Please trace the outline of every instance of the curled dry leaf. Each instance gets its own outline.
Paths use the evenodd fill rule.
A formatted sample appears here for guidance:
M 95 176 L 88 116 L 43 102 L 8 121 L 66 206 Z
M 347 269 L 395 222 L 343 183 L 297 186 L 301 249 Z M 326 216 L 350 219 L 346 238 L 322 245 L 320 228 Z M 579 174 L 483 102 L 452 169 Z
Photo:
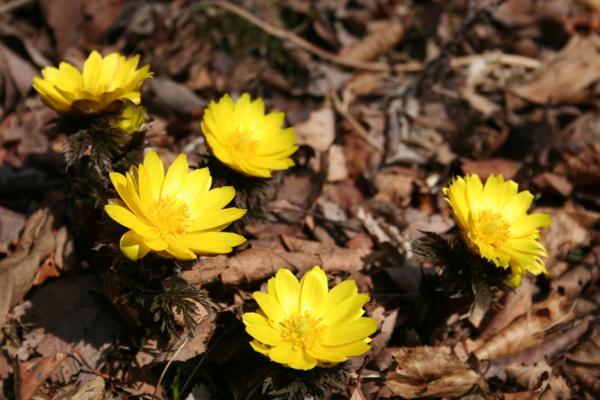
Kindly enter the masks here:
M 409 206 L 415 182 L 418 180 L 418 173 L 416 170 L 397 166 L 392 166 L 379 171 L 375 179 L 375 185 L 377 192 L 376 199 L 381 201 L 392 202 L 401 207 Z
M 370 61 L 382 54 L 384 54 L 394 47 L 402 38 L 404 34 L 404 29 L 400 21 L 393 19 L 385 21 L 378 21 L 371 23 L 372 28 L 370 33 L 361 40 L 350 45 L 344 48 L 340 51 L 340 56 L 353 61 Z
M 41 262 L 47 258 L 55 248 L 55 238 L 52 230 L 53 218 L 48 209 L 43 209 L 34 213 L 25 224 L 24 230 L 15 252 L 0 261 L 0 323 L 3 323 L 9 309 L 19 301 L 30 289 Z
M 491 305 L 494 297 L 494 294 L 491 287 L 487 283 L 483 282 L 476 282 L 473 286 L 474 296 L 474 300 L 471 307 L 468 318 L 469 321 L 473 326 L 478 327 Z
M 106 384 L 103 378 L 97 375 L 96 377 L 87 382 L 80 386 L 74 394 L 70 396 L 71 400 L 99 400 L 104 399 L 105 390 Z
M 479 344 L 501 330 L 505 328 L 516 318 L 527 312 L 531 307 L 533 295 L 537 292 L 537 287 L 528 279 L 524 279 L 520 287 L 507 293 L 501 301 L 499 310 L 485 327 L 478 338 Z
M 553 400 L 568 399 L 573 398 L 571 394 L 571 389 L 565 380 L 562 375 L 552 375 L 549 380 L 545 390 L 540 399 L 543 400 Z
M 589 338 L 578 346 L 571 352 L 567 355 L 567 359 L 575 363 L 592 366 L 600 367 L 600 328 L 596 325 L 592 334 Z
M 561 52 L 554 58 L 541 67 L 539 72 L 533 80 L 524 84 L 516 85 L 509 89 L 511 93 L 530 102 L 538 104 L 560 103 L 566 101 L 576 101 L 585 98 L 585 90 L 600 79 L 600 55 L 598 38 L 593 35 L 584 37 L 575 35 Z M 522 103 L 514 100 L 508 102 L 508 107 L 512 109 L 520 107 Z M 583 53 L 586 57 L 580 57 Z
M 565 366 L 564 368 L 566 373 L 570 376 L 574 378 L 583 388 L 583 389 L 597 398 L 600 396 L 600 380 L 597 375 L 597 371 L 595 374 L 593 371 L 586 368 L 582 367 Z
M 465 363 L 460 361 L 455 355 L 451 354 L 449 349 L 444 347 L 418 347 L 414 348 L 397 348 L 393 354 L 394 358 L 397 363 L 396 371 L 387 374 L 385 385 L 396 395 L 411 399 L 429 397 L 450 397 L 464 395 L 480 381 L 480 376 Z
M 474 351 L 474 356 L 481 360 L 486 359 L 494 359 L 507 356 L 541 343 L 547 330 L 555 325 L 568 322 L 574 317 L 571 304 L 567 299 L 553 291 L 546 300 L 534 306 L 530 314 L 526 314 L 516 319 L 513 323 L 486 341 Z
M 533 390 L 540 389 L 543 383 L 548 380 L 552 373 L 552 368 L 545 362 L 541 362 L 534 365 L 528 365 L 516 363 L 507 366 L 507 370 L 508 376 L 512 378 L 523 388 L 527 390 Z
M 294 128 L 296 132 L 298 143 L 307 145 L 318 151 L 324 152 L 328 150 L 335 140 L 335 115 L 332 109 L 328 107 L 325 107 L 311 112 L 308 119 L 303 122 L 295 124 Z
M 18 376 L 16 380 L 16 386 L 18 394 L 20 400 L 27 400 L 31 398 L 37 390 L 57 367 L 66 359 L 67 354 L 63 353 L 58 353 L 52 356 L 41 357 L 25 362 L 18 362 Z
M 192 336 L 188 338 L 188 333 L 184 332 L 178 337 L 171 340 L 169 345 L 158 339 L 157 344 L 156 351 L 153 355 L 152 363 L 166 362 L 172 359 L 175 361 L 186 361 L 198 355 L 203 353 L 207 350 L 207 346 L 216 328 L 216 314 L 207 309 L 204 305 L 196 302 L 197 314 L 194 318 L 197 323 L 197 325 Z M 147 351 L 147 345 L 144 350 Z
M 552 258 L 557 259 L 563 257 L 572 249 L 589 244 L 590 237 L 586 229 L 564 209 L 546 208 L 540 208 L 535 211 L 549 213 L 552 217 L 552 224 L 548 227 L 544 229 L 541 239 Z
M 461 167 L 465 174 L 478 174 L 483 180 L 492 175 L 502 174 L 507 179 L 512 179 L 517 173 L 522 166 L 522 162 L 512 160 L 503 158 L 494 158 L 482 160 L 473 160 L 465 158 L 461 158 Z
M 201 285 L 219 278 L 224 284 L 233 285 L 258 281 L 274 275 L 279 268 L 284 267 L 303 272 L 318 264 L 326 271 L 355 272 L 364 269 L 363 259 L 370 251 L 364 248 L 352 249 L 347 249 L 310 241 L 285 237 L 285 244 L 290 251 L 281 251 L 266 249 L 249 249 L 236 254 L 230 257 L 224 256 L 218 256 L 204 259 L 195 264 L 191 269 L 183 272 L 181 276 L 188 284 Z
M 590 323 L 590 319 L 585 319 L 568 328 L 569 329 L 561 330 L 548 336 L 544 340 L 539 346 L 535 346 L 507 357 L 512 362 L 532 364 L 546 360 L 553 360 L 559 354 L 575 344 L 589 329 Z
M 562 294 L 569 299 L 577 299 L 582 290 L 594 277 L 594 269 L 583 265 L 580 265 L 571 269 L 561 276 L 551 282 L 551 288 L 556 291 Z

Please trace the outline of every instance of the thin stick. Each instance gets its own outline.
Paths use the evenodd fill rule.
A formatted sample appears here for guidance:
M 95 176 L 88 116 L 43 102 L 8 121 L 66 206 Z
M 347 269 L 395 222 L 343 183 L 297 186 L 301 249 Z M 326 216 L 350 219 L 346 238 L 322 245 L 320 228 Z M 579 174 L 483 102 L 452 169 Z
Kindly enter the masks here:
M 209 3 L 213 4 L 242 18 L 256 26 L 267 33 L 279 39 L 288 41 L 322 59 L 344 66 L 352 68 L 372 71 L 385 72 L 391 71 L 389 65 L 383 63 L 355 61 L 344 58 L 318 47 L 299 36 L 287 30 L 282 29 L 260 19 L 245 9 L 237 5 L 225 0 L 209 1 Z
M 161 385 L 165 375 L 170 366 L 177 357 L 181 351 L 185 346 L 189 340 L 189 336 L 186 336 L 185 340 L 184 341 L 179 347 L 176 351 L 163 370 L 155 387 L 151 399 L 154 400 L 159 387 Z
M 229 331 L 233 327 L 233 323 L 230 323 L 228 327 L 224 331 L 221 336 L 216 339 L 202 356 L 188 377 L 183 386 L 180 393 L 184 393 L 196 373 L 205 360 L 209 353 L 216 347 Z
M 0 14 L 7 13 L 11 12 L 17 9 L 28 5 L 35 2 L 35 0 L 16 0 L 12 2 L 10 2 L 0 6 Z
M 383 150 L 380 145 L 376 142 L 372 138 L 365 129 L 348 110 L 342 103 L 337 94 L 335 90 L 331 90 L 330 95 L 335 109 L 362 138 L 375 150 L 380 154 Z

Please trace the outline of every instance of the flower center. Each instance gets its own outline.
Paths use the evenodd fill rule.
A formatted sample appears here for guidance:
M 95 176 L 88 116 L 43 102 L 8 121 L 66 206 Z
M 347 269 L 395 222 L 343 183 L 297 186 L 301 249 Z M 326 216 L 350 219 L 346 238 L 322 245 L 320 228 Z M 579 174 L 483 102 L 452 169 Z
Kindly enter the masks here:
M 281 329 L 281 335 L 284 340 L 293 344 L 295 349 L 304 348 L 313 346 L 319 342 L 322 334 L 326 327 L 321 324 L 321 318 L 315 317 L 308 312 L 293 314 L 292 315 L 280 323 Z
M 251 131 L 245 130 L 240 130 L 230 136 L 226 144 L 230 149 L 234 153 L 243 155 L 247 157 L 253 157 L 255 154 L 258 147 L 258 141 L 252 139 L 252 135 Z
M 500 213 L 495 212 L 488 210 L 483 210 L 476 217 L 475 215 L 472 231 L 474 241 L 478 241 L 497 248 L 505 245 L 510 235 L 510 226 Z
M 157 199 L 149 210 L 150 215 L 149 216 L 155 227 L 159 230 L 161 238 L 167 240 L 183 234 L 187 231 L 187 225 L 190 215 L 187 205 L 171 197 Z

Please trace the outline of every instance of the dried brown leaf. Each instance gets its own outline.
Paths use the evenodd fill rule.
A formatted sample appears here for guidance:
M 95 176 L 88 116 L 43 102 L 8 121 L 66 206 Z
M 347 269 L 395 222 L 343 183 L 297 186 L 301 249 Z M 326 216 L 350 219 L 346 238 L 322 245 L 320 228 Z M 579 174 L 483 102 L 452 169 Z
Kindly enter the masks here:
M 537 291 L 537 287 L 528 279 L 524 279 L 520 287 L 506 294 L 501 302 L 500 309 L 485 327 L 479 336 L 478 341 L 482 342 L 508 326 L 513 320 L 529 311 L 532 303 L 532 297 Z
M 549 254 L 555 259 L 563 257 L 572 249 L 578 247 L 588 245 L 590 238 L 587 230 L 563 208 L 540 208 L 535 211 L 549 213 L 552 217 L 552 223 L 549 227 L 545 228 L 541 236 L 542 243 L 546 246 Z
M 600 79 L 600 58 L 599 43 L 596 35 L 584 36 L 575 35 L 556 57 L 540 68 L 539 72 L 533 80 L 524 84 L 516 85 L 509 89 L 511 93 L 530 102 L 539 104 L 559 103 L 569 101 L 574 103 L 585 96 L 585 90 Z M 517 102 L 509 102 L 509 108 L 516 108 L 521 105 Z
M 534 365 L 527 365 L 515 363 L 507 366 L 507 370 L 508 376 L 512 378 L 523 388 L 529 390 L 538 390 L 544 382 L 548 380 L 552 373 L 552 368 L 545 362 L 540 362 Z
M 521 167 L 522 163 L 517 161 L 501 158 L 490 158 L 483 160 L 473 160 L 465 158 L 461 158 L 461 167 L 465 174 L 478 174 L 483 180 L 492 175 L 502 174 L 507 179 L 512 179 Z
M 102 377 L 98 376 L 92 379 L 80 386 L 77 390 L 70 398 L 72 400 L 100 400 L 104 399 L 106 383 Z
M 395 394 L 409 399 L 428 397 L 460 396 L 465 394 L 480 381 L 480 376 L 465 363 L 460 361 L 452 354 L 448 348 L 440 347 L 418 347 L 414 348 L 398 348 L 394 353 L 394 357 L 397 363 L 396 371 L 388 374 L 384 384 Z
M 565 323 L 571 320 L 575 316 L 567 299 L 553 291 L 546 300 L 535 305 L 531 312 L 516 319 L 507 327 L 492 337 L 475 350 L 473 354 L 480 360 L 487 359 L 494 359 L 507 356 L 541 343 L 546 330 L 555 325 L 561 323 Z
M 31 288 L 35 275 L 42 261 L 55 249 L 55 239 L 52 230 L 53 218 L 48 209 L 43 209 L 34 213 L 25 224 L 24 230 L 15 252 L 0 261 L 0 323 L 3 323 L 9 309 L 17 303 Z
M 355 61 L 369 61 L 373 60 L 380 55 L 384 54 L 394 47 L 404 36 L 404 29 L 400 21 L 393 19 L 383 21 L 375 21 L 371 22 L 371 30 L 368 35 L 363 38 L 358 42 L 352 44 L 347 47 L 342 48 L 339 55 L 344 58 Z
M 600 367 L 600 328 L 596 325 L 590 338 L 583 342 L 567 355 L 567 359 L 580 364 Z
M 56 353 L 56 355 L 36 358 L 26 362 L 18 362 L 18 370 L 17 387 L 18 395 L 20 400 L 28 400 L 33 396 L 39 387 L 50 375 L 66 358 L 68 354 L 62 353 Z
M 588 331 L 590 324 L 590 319 L 584 319 L 570 328 L 553 333 L 546 337 L 540 345 L 533 347 L 512 355 L 507 358 L 512 362 L 532 364 L 543 361 L 554 360 L 557 355 L 565 351 L 577 343 L 580 338 Z
M 25 216 L 9 209 L 0 206 L 0 247 L 1 245 L 0 252 L 5 252 L 10 242 L 17 240 L 19 234 L 25 223 Z
M 551 282 L 551 288 L 556 291 L 561 293 L 566 297 L 574 300 L 578 298 L 582 290 L 593 278 L 593 273 L 592 269 L 583 265 L 579 265 L 571 269 L 556 279 Z
M 200 285 L 220 278 L 224 284 L 233 285 L 258 281 L 274 275 L 279 268 L 285 267 L 304 272 L 316 265 L 320 265 L 326 271 L 354 272 L 362 270 L 364 266 L 362 258 L 369 253 L 369 249 L 347 249 L 325 244 L 286 237 L 285 242 L 290 251 L 278 251 L 267 249 L 252 248 L 238 253 L 231 257 L 219 256 L 204 259 L 197 263 L 189 270 L 183 272 L 181 276 L 187 283 L 194 285 Z
M 203 353 L 207 350 L 207 346 L 216 328 L 216 314 L 207 309 L 204 305 L 196 302 L 197 315 L 194 318 L 197 324 L 192 337 L 188 337 L 188 333 L 184 332 L 178 337 L 173 338 L 167 343 L 160 337 L 150 339 L 155 345 L 143 346 L 140 352 L 148 354 L 151 356 L 150 364 L 165 362 L 172 359 L 175 361 L 186 361 L 198 355 Z M 153 347 L 155 348 L 149 351 Z
M 333 143 L 335 139 L 335 115 L 333 111 L 330 107 L 325 107 L 311 112 L 307 120 L 303 122 L 294 125 L 298 143 L 308 145 L 318 151 L 326 152 Z

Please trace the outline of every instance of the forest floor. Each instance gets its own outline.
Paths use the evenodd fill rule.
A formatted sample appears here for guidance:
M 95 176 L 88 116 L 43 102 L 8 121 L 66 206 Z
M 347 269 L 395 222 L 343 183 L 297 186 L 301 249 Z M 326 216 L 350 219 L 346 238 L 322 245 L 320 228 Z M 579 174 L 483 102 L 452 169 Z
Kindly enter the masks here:
M 339 0 L 243 0 L 239 1 L 9 0 L 0 2 L 0 312 L 3 319 L 0 360 L 0 398 L 112 399 L 116 398 L 225 399 L 292 398 L 285 391 L 283 373 L 250 347 L 240 316 L 256 307 L 252 297 L 281 266 L 301 274 L 320 264 L 334 283 L 350 277 L 371 298 L 366 311 L 380 323 L 369 353 L 350 360 L 343 371 L 343 384 L 323 396 L 349 399 L 462 397 L 467 398 L 539 399 L 600 398 L 599 263 L 600 259 L 600 0 Z M 62 156 L 66 136 L 51 128 L 56 114 L 42 103 L 30 84 L 42 68 L 66 60 L 80 67 L 91 50 L 141 55 L 142 64 L 149 64 L 155 76 L 144 84 L 142 102 L 152 116 L 147 135 L 150 146 L 169 164 L 182 151 L 195 166 L 207 152 L 199 122 L 208 103 L 229 92 L 234 97 L 246 92 L 265 100 L 268 110 L 285 111 L 287 124 L 295 127 L 300 148 L 294 156 L 296 166 L 274 177 L 263 200 L 250 205 L 267 218 L 250 218 L 235 226 L 249 241 L 229 255 L 204 258 L 179 270 L 182 281 L 207 289 L 213 308 L 200 306 L 194 335 L 168 336 L 153 319 L 127 318 L 128 309 L 114 296 L 109 262 L 87 246 L 80 233 L 89 229 L 74 212 Z M 451 296 L 434 286 L 442 266 L 424 262 L 414 247 L 427 231 L 450 236 L 458 230 L 442 191 L 456 175 L 504 175 L 535 195 L 534 209 L 553 215 L 553 224 L 542 231 L 542 241 L 548 250 L 547 275 L 527 276 L 518 289 L 494 289 L 482 305 L 474 283 L 472 295 Z

